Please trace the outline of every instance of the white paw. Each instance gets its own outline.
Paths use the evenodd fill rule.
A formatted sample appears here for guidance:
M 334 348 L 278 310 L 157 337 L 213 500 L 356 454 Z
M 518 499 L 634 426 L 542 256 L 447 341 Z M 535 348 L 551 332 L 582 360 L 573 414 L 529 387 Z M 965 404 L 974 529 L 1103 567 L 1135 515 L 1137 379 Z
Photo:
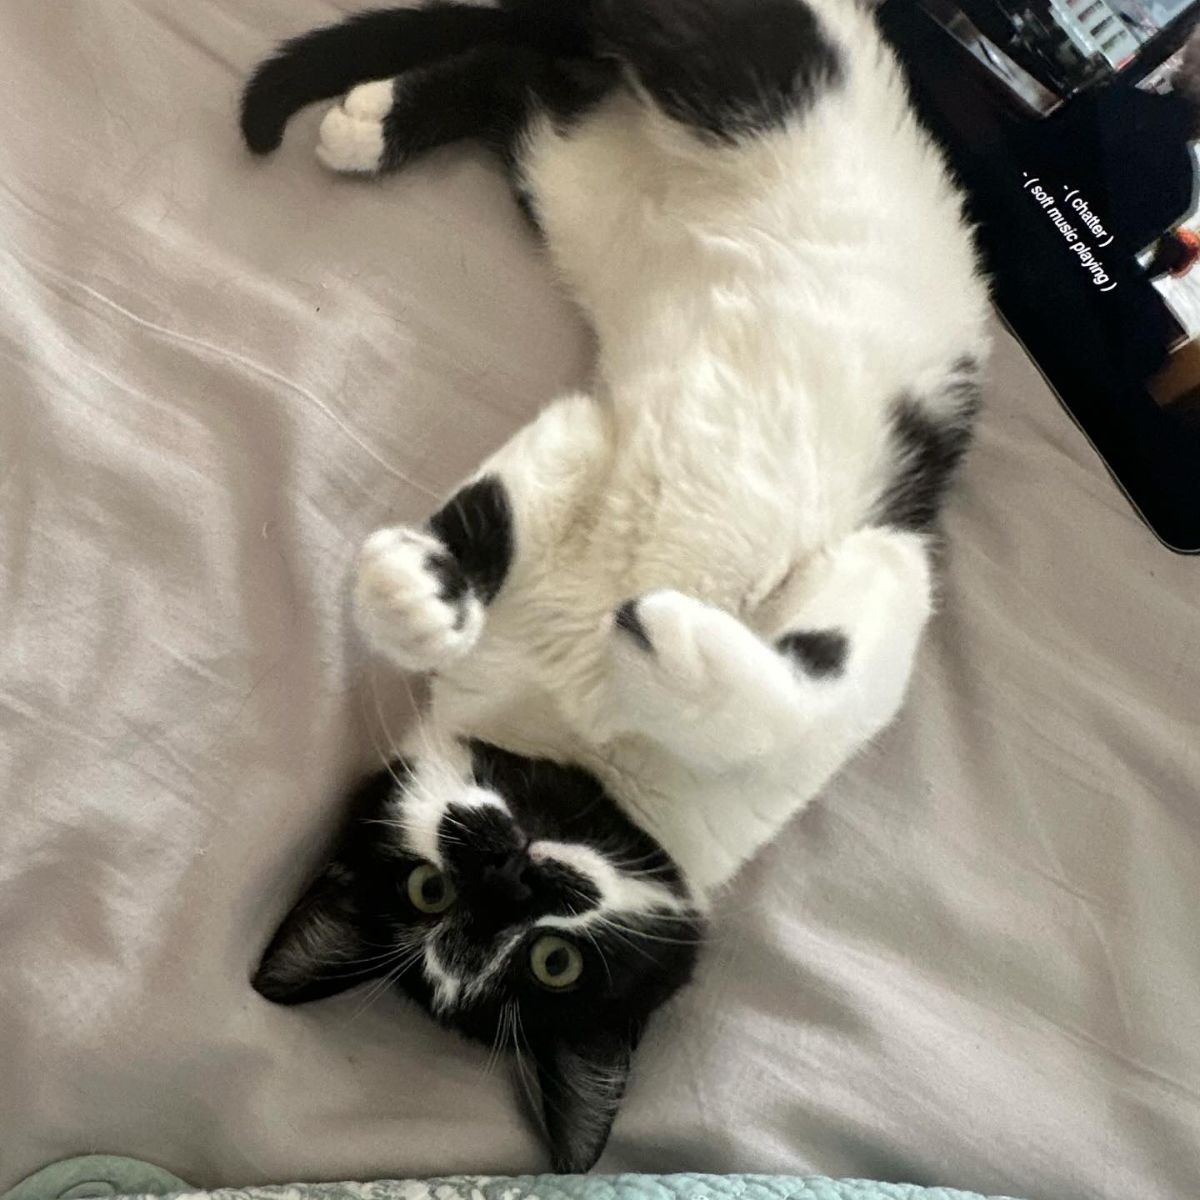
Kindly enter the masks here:
M 344 96 L 341 103 L 344 110 L 350 115 L 361 121 L 372 121 L 380 123 L 393 106 L 395 80 L 390 78 L 371 81 L 357 86 Z
M 387 79 L 365 83 L 354 88 L 327 112 L 321 124 L 316 154 L 320 161 L 331 170 L 349 173 L 373 173 L 381 168 L 385 148 L 383 121 L 394 103 L 393 80 Z
M 679 700 L 713 700 L 715 691 L 744 683 L 755 676 L 774 655 L 741 621 L 724 611 L 674 590 L 653 592 L 620 606 L 613 615 L 613 650 L 623 673 L 672 692 Z
M 697 762 L 713 760 L 737 746 L 737 754 L 766 754 L 781 740 L 779 731 L 794 720 L 795 688 L 787 663 L 738 619 L 724 611 L 676 591 L 659 591 L 639 597 L 615 610 L 610 631 L 614 687 L 612 728 L 641 733 L 678 749 Z
M 476 643 L 483 626 L 484 610 L 451 555 L 436 537 L 410 528 L 396 527 L 379 530 L 366 539 L 360 555 L 354 599 L 357 622 L 373 647 L 401 667 L 413 671 L 436 670 L 463 656 Z

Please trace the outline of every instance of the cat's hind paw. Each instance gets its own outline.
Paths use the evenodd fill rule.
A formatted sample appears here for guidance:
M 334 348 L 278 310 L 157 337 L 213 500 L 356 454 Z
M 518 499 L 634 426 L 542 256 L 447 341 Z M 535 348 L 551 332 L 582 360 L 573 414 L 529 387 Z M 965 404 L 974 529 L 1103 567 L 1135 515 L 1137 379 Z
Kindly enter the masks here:
M 772 753 L 786 741 L 796 713 L 795 685 L 786 662 L 734 615 L 680 592 L 668 590 L 650 593 L 618 606 L 611 618 L 611 730 L 641 734 L 672 748 L 694 762 L 714 765 Z
M 374 173 L 382 169 L 386 150 L 384 120 L 394 105 L 394 79 L 384 79 L 361 84 L 350 91 L 327 112 L 320 126 L 316 156 L 328 169 L 343 173 Z
M 734 615 L 683 593 L 667 590 L 639 596 L 614 610 L 610 630 L 610 706 L 606 715 L 610 734 L 631 734 L 652 740 L 697 767 L 715 769 L 779 754 L 791 741 L 798 724 L 797 688 L 789 664 Z
M 379 529 L 366 540 L 360 554 L 354 601 L 358 626 L 375 649 L 402 668 L 415 672 L 436 671 L 466 654 L 478 639 L 484 623 L 484 609 L 453 556 L 439 539 L 419 530 L 403 527 Z
M 613 650 L 622 673 L 632 682 L 636 679 L 670 693 L 677 701 L 702 700 L 710 703 L 716 690 L 757 678 L 764 662 L 772 653 L 741 621 L 727 612 L 677 591 L 663 589 L 623 603 L 613 612 Z

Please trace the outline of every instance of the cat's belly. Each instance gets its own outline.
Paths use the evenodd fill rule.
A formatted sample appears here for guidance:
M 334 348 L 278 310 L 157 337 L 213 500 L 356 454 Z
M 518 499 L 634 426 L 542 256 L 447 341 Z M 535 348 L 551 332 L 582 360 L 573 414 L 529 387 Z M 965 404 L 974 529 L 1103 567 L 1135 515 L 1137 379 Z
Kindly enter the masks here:
M 558 561 L 550 579 L 528 562 L 517 568 L 487 612 L 483 633 L 471 652 L 433 680 L 431 695 L 432 716 L 444 732 L 485 739 L 513 752 L 579 763 L 614 753 L 607 731 L 609 687 L 615 644 L 627 636 L 614 630 L 615 611 L 624 602 L 656 591 L 675 590 L 739 616 L 752 628 L 768 633 L 758 620 L 784 566 L 766 576 L 761 570 L 734 570 L 734 556 L 702 553 L 704 543 L 689 542 L 690 553 L 661 544 L 603 540 L 596 552 L 569 564 Z
M 729 612 L 765 638 L 777 633 L 772 620 L 776 596 L 793 588 L 815 546 L 808 546 L 796 514 L 801 507 L 789 488 L 768 478 L 762 461 L 747 465 L 727 459 L 715 476 L 693 461 L 640 461 L 636 449 L 626 446 L 619 468 L 607 473 L 551 517 L 543 511 L 536 534 L 518 524 L 514 559 L 504 586 L 488 608 L 481 638 L 464 658 L 441 672 L 431 689 L 434 717 L 443 730 L 493 741 L 511 751 L 577 761 L 586 753 L 608 753 L 603 712 L 614 638 L 614 613 L 622 603 L 657 592 L 674 591 Z
M 564 691 L 553 689 L 533 671 L 513 671 L 514 660 L 522 657 L 517 648 L 494 643 L 478 647 L 469 661 L 435 679 L 431 691 L 431 715 L 439 731 L 460 738 L 478 738 L 514 753 L 566 763 L 578 763 L 587 759 L 598 749 L 593 738 L 582 728 L 578 714 L 566 711 L 571 708 Z

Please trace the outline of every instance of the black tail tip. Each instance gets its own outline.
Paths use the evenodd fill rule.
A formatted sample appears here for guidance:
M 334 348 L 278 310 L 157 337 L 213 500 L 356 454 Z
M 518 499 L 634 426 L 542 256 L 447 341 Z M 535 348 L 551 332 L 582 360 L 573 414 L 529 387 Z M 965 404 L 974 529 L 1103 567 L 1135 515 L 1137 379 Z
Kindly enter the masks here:
M 278 54 L 260 63 L 247 82 L 242 94 L 240 110 L 240 130 L 247 146 L 255 155 L 266 155 L 277 149 L 282 142 L 286 126 L 291 116 L 308 98 L 294 77 L 294 65 L 286 55 Z
M 275 151 L 281 145 L 287 118 L 280 116 L 263 105 L 261 97 L 254 96 L 252 84 L 244 94 L 240 116 L 240 130 L 246 146 L 254 155 L 263 156 Z

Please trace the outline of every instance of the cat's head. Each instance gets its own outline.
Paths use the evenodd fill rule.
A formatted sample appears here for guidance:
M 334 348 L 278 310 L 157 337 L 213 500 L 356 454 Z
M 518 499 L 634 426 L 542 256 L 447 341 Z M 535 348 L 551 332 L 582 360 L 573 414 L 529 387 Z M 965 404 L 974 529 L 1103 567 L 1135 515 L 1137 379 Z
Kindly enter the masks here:
M 663 849 L 622 814 L 593 776 L 579 769 L 513 755 L 475 742 L 449 761 L 396 762 L 361 786 L 333 859 L 285 920 L 264 957 L 253 984 L 264 997 L 287 1005 L 318 999 L 384 976 L 441 1022 L 480 1042 L 518 1051 L 538 1075 L 544 1122 L 557 1171 L 586 1171 L 603 1149 L 620 1101 L 634 1050 L 649 1015 L 691 975 L 703 924 L 678 870 Z

